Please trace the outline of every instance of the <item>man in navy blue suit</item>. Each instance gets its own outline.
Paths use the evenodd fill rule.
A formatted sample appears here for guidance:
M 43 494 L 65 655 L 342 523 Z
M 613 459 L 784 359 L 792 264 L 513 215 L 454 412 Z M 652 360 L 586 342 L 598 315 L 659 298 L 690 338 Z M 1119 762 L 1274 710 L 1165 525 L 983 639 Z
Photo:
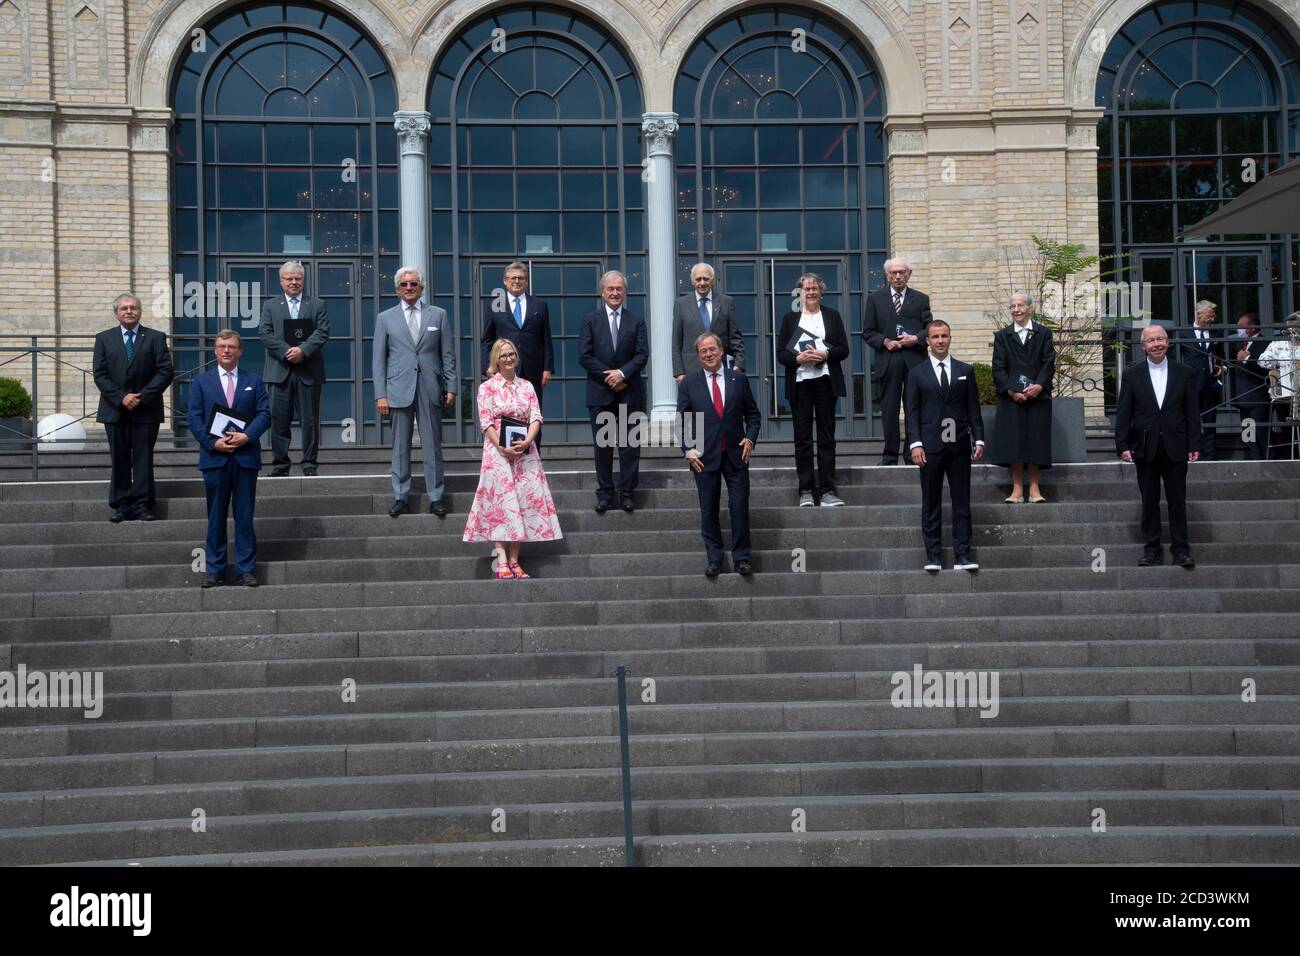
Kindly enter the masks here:
M 686 375 L 679 387 L 677 409 L 682 425 L 682 447 L 695 475 L 701 510 L 701 532 L 707 551 L 706 577 L 716 578 L 721 571 L 724 552 L 719 516 L 721 484 L 726 480 L 732 537 L 732 558 L 736 572 L 746 577 L 752 574 L 748 508 L 749 486 L 748 462 L 760 430 L 761 417 L 745 375 L 723 367 L 724 347 L 719 335 L 707 331 L 696 338 L 696 349 L 701 368 Z M 703 428 L 694 430 L 688 443 L 687 416 L 696 416 L 695 421 L 702 420 Z
M 947 322 L 935 318 L 925 327 L 929 356 L 910 370 L 905 387 L 905 419 L 909 454 L 914 465 L 919 466 L 922 491 L 922 535 L 926 553 L 925 571 L 941 571 L 942 483 L 947 478 L 952 507 L 953 570 L 978 571 L 978 565 L 970 556 L 972 525 L 970 501 L 971 463 L 982 458 L 985 443 L 974 368 L 950 356 L 951 331 Z
M 257 476 L 261 465 L 260 437 L 271 423 L 269 395 L 259 375 L 238 368 L 243 345 L 239 333 L 225 328 L 217 334 L 215 348 L 218 367 L 194 377 L 190 387 L 187 425 L 200 445 L 199 467 L 203 475 L 208 515 L 205 588 L 221 586 L 227 565 L 227 516 L 233 506 L 235 525 L 235 555 L 239 584 L 255 588 L 256 542 L 254 532 L 254 513 Z M 230 417 L 246 423 L 241 430 L 233 427 L 221 437 L 210 433 L 209 420 L 215 405 L 232 410 Z
M 497 339 L 507 339 L 515 345 L 518 356 L 518 374 L 531 383 L 541 408 L 543 390 L 554 374 L 554 354 L 548 307 L 546 303 L 528 294 L 528 271 L 525 263 L 516 260 L 507 267 L 504 274 L 505 295 L 493 295 L 484 306 L 480 364 L 486 379 L 491 349 Z M 540 451 L 541 439 L 540 433 L 533 445 Z
M 625 309 L 626 281 L 622 273 L 610 270 L 601 279 L 602 307 L 583 316 L 580 337 L 580 363 L 587 372 L 587 403 L 592 425 L 597 478 L 596 513 L 602 515 L 614 504 L 614 487 L 612 475 L 613 446 L 618 445 L 621 508 L 628 513 L 635 511 L 633 498 L 638 482 L 640 449 L 627 441 L 629 435 L 622 433 L 632 412 L 642 411 L 643 399 L 642 371 L 649 358 L 648 337 L 644 320 Z M 601 436 L 605 436 L 616 435 L 612 443 Z M 612 414 L 614 427 L 606 427 Z

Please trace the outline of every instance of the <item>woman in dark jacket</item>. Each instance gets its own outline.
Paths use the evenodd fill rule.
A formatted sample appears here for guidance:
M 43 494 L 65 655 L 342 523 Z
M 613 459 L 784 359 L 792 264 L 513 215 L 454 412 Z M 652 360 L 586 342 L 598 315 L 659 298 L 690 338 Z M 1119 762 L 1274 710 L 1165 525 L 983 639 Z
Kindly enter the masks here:
M 801 310 L 789 312 L 783 317 L 777 339 L 777 359 L 786 369 L 786 396 L 792 412 L 800 507 L 814 506 L 816 496 L 821 507 L 836 507 L 845 504 L 835 493 L 835 408 L 837 399 L 846 395 L 845 378 L 840 364 L 849 356 L 848 339 L 839 312 L 820 304 L 826 286 L 821 276 L 806 272 L 799 280 Z M 814 417 L 816 422 L 817 472 L 814 471 L 813 432 Z
M 1031 320 L 1034 298 L 1027 293 L 1017 292 L 1009 299 L 1013 322 L 995 333 L 992 366 L 993 379 L 998 395 L 994 433 L 995 464 L 1010 468 L 1013 486 L 1007 503 L 1024 503 L 1023 471 L 1027 464 L 1029 474 L 1029 502 L 1044 502 L 1039 485 L 1039 469 L 1051 467 L 1051 434 L 1052 424 L 1051 395 L 1055 366 L 1055 354 L 1050 329 Z

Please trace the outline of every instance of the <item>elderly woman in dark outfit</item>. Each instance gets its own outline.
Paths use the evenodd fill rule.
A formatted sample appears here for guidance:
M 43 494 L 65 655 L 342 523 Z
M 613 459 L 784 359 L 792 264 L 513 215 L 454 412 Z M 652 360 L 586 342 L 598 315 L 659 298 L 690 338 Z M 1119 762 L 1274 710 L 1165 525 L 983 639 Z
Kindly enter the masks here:
M 995 464 L 1010 468 L 1013 485 L 1007 503 L 1025 502 L 1024 471 L 1028 465 L 1029 501 L 1037 504 L 1044 501 L 1039 485 L 1039 469 L 1051 467 L 1051 393 L 1055 367 L 1055 353 L 1050 330 L 1032 321 L 1033 296 L 1019 291 L 1009 298 L 1013 322 L 995 333 L 992 366 L 993 378 L 998 394 L 994 435 Z

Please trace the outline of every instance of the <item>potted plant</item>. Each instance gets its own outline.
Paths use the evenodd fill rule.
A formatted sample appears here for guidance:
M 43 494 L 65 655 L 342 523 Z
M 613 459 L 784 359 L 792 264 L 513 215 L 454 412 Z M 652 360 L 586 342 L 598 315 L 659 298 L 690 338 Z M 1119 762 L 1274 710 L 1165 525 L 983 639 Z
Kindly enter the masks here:
M 1032 246 L 1003 250 L 997 287 L 990 290 L 999 307 L 984 313 L 995 330 L 1010 322 L 1005 306 L 1014 291 L 1028 291 L 1036 297 L 1032 320 L 1051 330 L 1056 356 L 1052 396 L 1052 460 L 1059 462 L 1087 461 L 1084 394 L 1093 390 L 1102 395 L 1105 382 L 1103 360 L 1117 322 L 1139 317 L 1131 314 L 1105 315 L 1101 306 L 1109 277 L 1114 273 L 1108 267 L 1112 258 L 1086 253 L 1082 244 L 1059 242 L 1033 235 Z M 1129 297 L 1119 296 L 1126 309 Z
M 31 398 L 24 386 L 16 379 L 0 377 L 0 446 L 31 436 L 31 422 L 30 417 L 32 409 Z

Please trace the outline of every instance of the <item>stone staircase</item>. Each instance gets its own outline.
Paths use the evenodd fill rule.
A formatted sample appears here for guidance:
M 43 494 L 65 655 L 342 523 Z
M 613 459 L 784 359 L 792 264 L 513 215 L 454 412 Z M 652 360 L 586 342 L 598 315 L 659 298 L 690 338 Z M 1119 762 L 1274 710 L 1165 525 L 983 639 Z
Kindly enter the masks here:
M 523 551 L 534 581 L 490 581 L 488 548 L 460 542 L 475 476 L 448 478 L 453 515 L 442 521 L 423 512 L 389 520 L 386 475 L 264 479 L 259 484 L 260 588 L 202 591 L 192 564 L 206 527 L 198 479 L 160 482 L 162 522 L 110 525 L 102 481 L 0 485 L 0 671 L 102 670 L 104 715 L 87 720 L 79 709 L 0 708 L 0 864 L 623 864 L 616 665 L 628 665 L 635 847 L 639 864 L 1300 863 L 1300 464 L 1222 462 L 1193 465 L 1188 490 L 1195 569 L 1139 568 L 1138 493 L 1131 467 L 1112 463 L 1060 466 L 1047 474 L 1048 505 L 1006 505 L 1003 469 L 975 468 L 976 574 L 920 571 L 919 488 L 912 468 L 851 467 L 842 476 L 843 509 L 797 509 L 789 461 L 756 469 L 751 503 L 757 577 L 705 580 L 694 484 L 677 462 L 647 461 L 636 515 L 592 513 L 592 475 L 558 467 L 551 479 L 566 539 Z M 998 715 L 985 719 L 975 707 L 895 707 L 893 674 L 924 670 L 997 673 Z

